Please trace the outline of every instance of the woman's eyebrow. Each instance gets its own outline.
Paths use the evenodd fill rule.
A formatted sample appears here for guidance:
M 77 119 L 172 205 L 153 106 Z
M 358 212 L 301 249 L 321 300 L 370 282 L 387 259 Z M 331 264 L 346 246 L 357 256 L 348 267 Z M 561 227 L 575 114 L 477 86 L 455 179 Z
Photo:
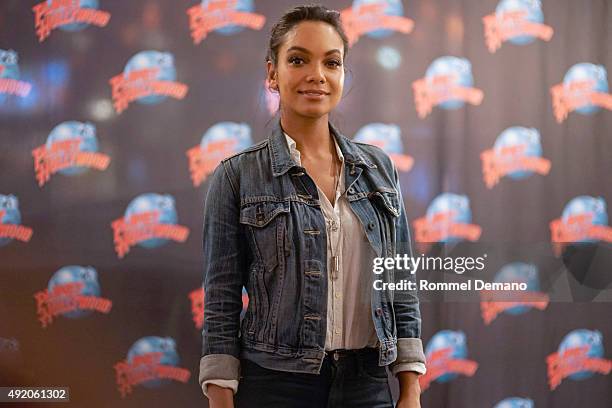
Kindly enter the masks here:
M 311 53 L 308 49 L 298 46 L 291 46 L 287 51 L 287 53 L 291 51 L 299 51 L 303 52 L 307 54 L 311 54 Z M 340 50 L 336 49 L 333 49 L 328 51 L 323 55 L 329 55 L 335 53 L 341 54 Z

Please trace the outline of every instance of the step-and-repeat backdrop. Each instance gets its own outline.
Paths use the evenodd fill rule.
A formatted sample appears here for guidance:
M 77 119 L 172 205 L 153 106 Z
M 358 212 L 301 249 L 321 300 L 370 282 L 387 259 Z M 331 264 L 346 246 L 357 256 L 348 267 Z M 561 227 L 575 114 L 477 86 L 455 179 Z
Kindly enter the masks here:
M 278 99 L 266 89 L 264 60 L 270 27 L 293 3 L 287 1 L 231 0 L 3 0 L 0 11 L 0 385 L 69 386 L 74 407 L 131 407 L 206 406 L 197 382 L 203 317 L 202 260 L 202 215 L 208 177 L 221 159 L 267 137 L 276 119 Z M 331 119 L 347 137 L 382 147 L 396 163 L 417 254 L 450 258 L 482 256 L 487 267 L 470 275 L 492 281 L 526 283 L 530 297 L 499 303 L 483 294 L 423 293 L 421 304 L 428 373 L 421 377 L 423 407 L 612 407 L 612 231 L 609 220 L 612 195 L 612 104 L 608 75 L 612 65 L 612 4 L 606 0 L 503 0 L 469 1 L 435 0 L 336 0 L 323 3 L 340 11 L 350 42 L 344 98 Z M 455 271 L 438 271 L 447 281 L 460 277 Z

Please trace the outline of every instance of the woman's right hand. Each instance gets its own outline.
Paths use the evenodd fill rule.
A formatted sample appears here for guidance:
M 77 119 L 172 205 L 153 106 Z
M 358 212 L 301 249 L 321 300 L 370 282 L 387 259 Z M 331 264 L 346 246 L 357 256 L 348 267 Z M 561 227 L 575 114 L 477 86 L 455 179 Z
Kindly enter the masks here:
M 233 397 L 233 393 L 232 389 L 218 386 L 219 385 L 209 384 L 207 386 L 207 391 L 209 402 L 209 408 L 234 408 Z

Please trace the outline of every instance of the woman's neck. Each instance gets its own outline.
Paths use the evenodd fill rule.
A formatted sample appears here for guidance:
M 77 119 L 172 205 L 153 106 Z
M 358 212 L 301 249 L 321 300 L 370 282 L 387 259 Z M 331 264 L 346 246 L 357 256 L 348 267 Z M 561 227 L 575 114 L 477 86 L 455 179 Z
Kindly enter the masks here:
M 296 143 L 296 147 L 300 152 L 301 156 L 309 158 L 328 158 L 330 153 L 335 152 L 334 142 L 329 130 L 328 119 L 328 114 L 316 119 L 295 117 L 288 118 L 286 115 L 281 115 L 281 127 Z

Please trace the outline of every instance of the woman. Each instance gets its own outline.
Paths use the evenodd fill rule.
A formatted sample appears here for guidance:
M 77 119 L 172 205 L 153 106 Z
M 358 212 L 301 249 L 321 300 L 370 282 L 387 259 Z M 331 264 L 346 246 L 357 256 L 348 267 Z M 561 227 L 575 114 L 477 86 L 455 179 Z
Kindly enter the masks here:
M 269 139 L 223 161 L 214 172 L 207 195 L 204 220 L 205 316 L 199 379 L 212 407 L 393 407 L 385 366 L 389 366 L 400 382 L 399 407 L 420 408 L 418 375 L 425 373 L 425 359 L 420 338 L 420 314 L 416 294 L 373 290 L 372 259 L 411 253 L 408 227 L 399 189 L 398 176 L 389 157 L 377 147 L 353 142 L 341 135 L 329 121 L 329 114 L 341 100 L 348 43 L 337 13 L 320 6 L 300 6 L 286 13 L 272 29 L 267 64 L 267 77 L 270 89 L 280 95 L 280 119 Z M 386 270 L 379 278 L 390 281 L 415 278 L 404 269 Z M 240 322 L 242 285 L 248 289 L 249 305 L 244 320 Z

